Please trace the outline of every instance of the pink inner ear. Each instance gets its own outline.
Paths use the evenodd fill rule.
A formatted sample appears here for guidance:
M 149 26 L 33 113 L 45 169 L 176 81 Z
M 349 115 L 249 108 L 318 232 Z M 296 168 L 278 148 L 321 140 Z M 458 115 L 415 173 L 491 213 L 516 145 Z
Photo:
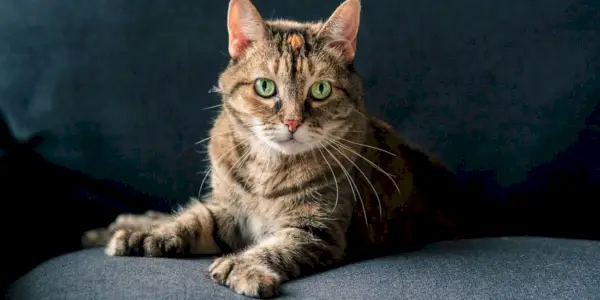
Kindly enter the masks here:
M 265 28 L 262 19 L 256 9 L 249 0 L 231 0 L 228 13 L 229 50 L 231 56 L 235 58 L 239 56 L 247 49 L 251 42 L 263 37 Z
M 247 39 L 243 33 L 241 24 L 242 16 L 240 12 L 240 3 L 237 1 L 231 1 L 228 16 L 229 45 L 228 49 L 232 57 L 236 57 L 240 55 L 247 48 L 248 44 Z
M 230 37 L 229 48 L 229 52 L 232 57 L 237 57 L 243 53 L 247 48 L 249 44 L 248 40 L 241 35 L 236 35 L 238 36 L 234 36 Z

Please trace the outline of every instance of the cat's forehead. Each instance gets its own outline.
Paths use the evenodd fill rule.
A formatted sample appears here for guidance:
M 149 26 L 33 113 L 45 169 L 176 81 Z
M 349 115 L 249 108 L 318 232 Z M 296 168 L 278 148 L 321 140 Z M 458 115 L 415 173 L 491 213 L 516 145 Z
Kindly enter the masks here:
M 268 33 L 265 40 L 258 43 L 247 52 L 242 59 L 232 61 L 226 74 L 235 74 L 235 78 L 243 78 L 248 82 L 260 77 L 277 79 L 281 85 L 295 84 L 302 84 L 318 78 L 331 81 L 336 81 L 347 74 L 346 65 L 329 52 L 324 50 L 319 40 L 318 35 L 324 24 L 320 22 L 299 22 L 291 20 L 269 20 L 265 22 Z
M 269 68 L 271 72 L 281 74 L 278 70 L 291 76 L 303 73 L 328 73 L 330 77 L 336 74 L 340 66 L 336 65 L 332 59 L 318 45 L 319 41 L 317 35 L 324 23 L 316 22 L 300 22 L 289 20 L 272 20 L 266 22 L 269 33 L 265 49 L 260 46 L 256 53 L 263 59 L 255 60 L 250 63 L 260 68 Z

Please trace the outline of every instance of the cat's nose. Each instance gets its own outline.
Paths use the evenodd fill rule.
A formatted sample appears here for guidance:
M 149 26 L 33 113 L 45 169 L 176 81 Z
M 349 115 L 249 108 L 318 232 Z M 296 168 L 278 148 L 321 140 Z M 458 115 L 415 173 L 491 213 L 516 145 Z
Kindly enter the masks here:
M 302 125 L 302 122 L 298 120 L 287 120 L 283 123 L 288 127 L 288 130 L 292 133 L 294 133 L 297 129 L 298 127 Z

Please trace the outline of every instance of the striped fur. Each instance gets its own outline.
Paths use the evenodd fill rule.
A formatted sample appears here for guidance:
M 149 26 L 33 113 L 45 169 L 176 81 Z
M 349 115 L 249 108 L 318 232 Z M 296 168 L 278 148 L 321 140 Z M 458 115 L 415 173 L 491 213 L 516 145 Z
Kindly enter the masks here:
M 150 218 L 146 215 L 121 217 L 108 229 L 113 237 L 107 242 L 106 254 L 121 256 L 162 256 L 175 257 L 184 255 L 223 254 L 211 266 L 209 271 L 213 280 L 247 296 L 268 297 L 278 294 L 280 283 L 325 268 L 392 249 L 410 249 L 420 245 L 434 228 L 436 201 L 441 198 L 447 171 L 425 153 L 406 144 L 383 122 L 368 116 L 364 104 L 361 80 L 352 65 L 356 41 L 352 39 L 352 25 L 358 27 L 358 20 L 343 20 L 361 9 L 358 0 L 347 0 L 326 23 L 301 23 L 285 20 L 262 22 L 249 0 L 231 0 L 230 17 L 240 15 L 253 20 L 243 28 L 230 23 L 230 45 L 231 61 L 219 78 L 219 90 L 223 97 L 223 108 L 212 129 L 208 148 L 211 165 L 211 194 L 174 215 Z M 302 121 L 294 147 L 278 147 L 277 137 L 288 118 Z M 277 84 L 277 95 L 271 99 L 263 99 L 255 94 L 253 82 L 260 77 L 272 78 Z M 324 101 L 315 101 L 308 96 L 310 84 L 318 80 L 329 80 L 333 87 L 331 96 Z M 254 39 L 241 40 L 231 28 L 256 31 L 244 34 Z M 109 235 L 96 232 L 87 233 L 88 245 L 93 237 Z M 344 22 L 354 22 L 345 32 Z

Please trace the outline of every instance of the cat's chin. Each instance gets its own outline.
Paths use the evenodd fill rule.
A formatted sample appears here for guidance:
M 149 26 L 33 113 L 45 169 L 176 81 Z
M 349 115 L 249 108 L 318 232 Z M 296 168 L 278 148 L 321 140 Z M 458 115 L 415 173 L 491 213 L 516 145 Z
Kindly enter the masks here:
M 296 155 L 304 153 L 312 149 L 310 146 L 306 144 L 294 139 L 283 141 L 269 141 L 268 146 L 273 150 L 282 154 L 287 155 Z

